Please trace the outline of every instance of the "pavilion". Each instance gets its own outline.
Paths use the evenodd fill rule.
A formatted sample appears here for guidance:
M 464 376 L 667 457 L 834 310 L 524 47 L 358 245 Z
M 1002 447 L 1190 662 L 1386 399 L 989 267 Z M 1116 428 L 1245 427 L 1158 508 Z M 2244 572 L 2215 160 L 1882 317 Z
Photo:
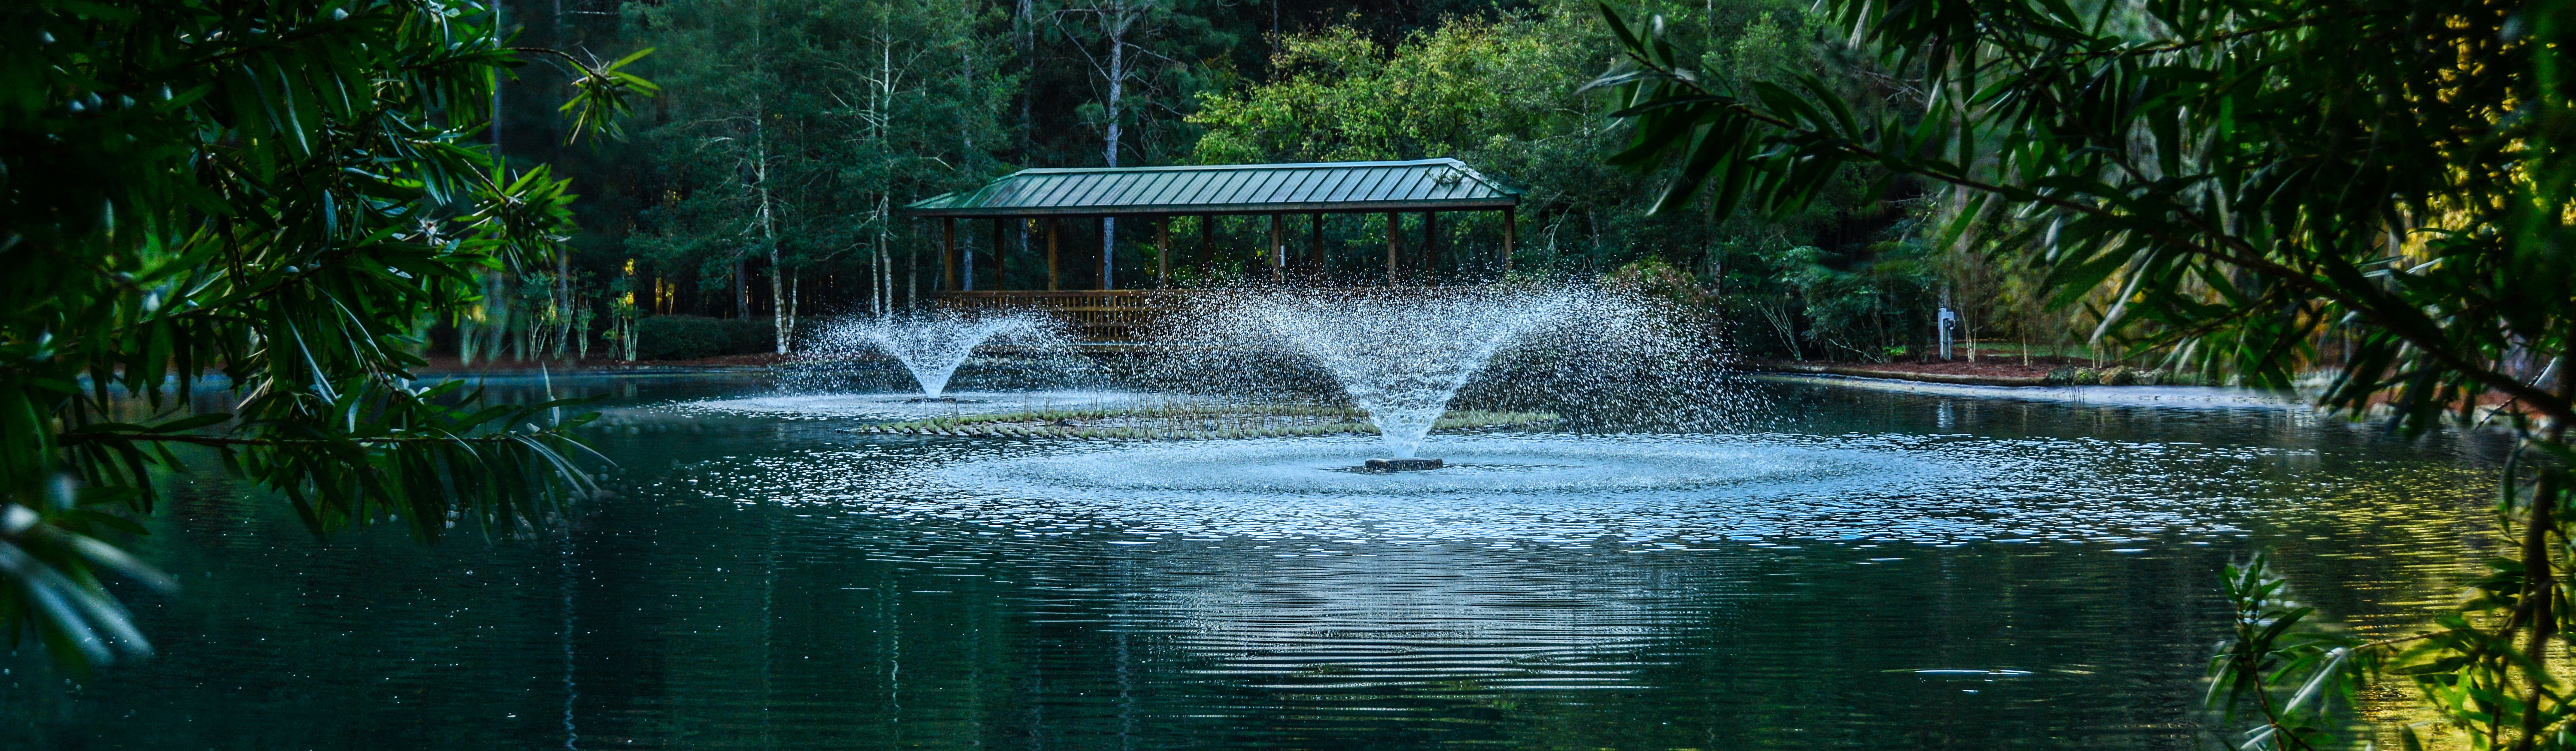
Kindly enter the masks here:
M 1176 217 L 1268 216 L 1268 241 L 1254 268 L 1267 267 L 1272 282 L 1322 281 L 1333 277 L 1322 234 L 1327 214 L 1385 214 L 1388 220 L 1383 280 L 1390 286 L 1404 281 L 1408 267 L 1419 284 L 1438 283 L 1431 270 L 1440 268 L 1436 215 L 1443 212 L 1492 211 L 1502 215 L 1503 243 L 1494 267 L 1508 273 L 1517 233 L 1514 212 L 1523 190 L 1478 172 L 1454 158 L 1401 161 L 1020 170 L 970 192 L 942 194 L 907 206 L 916 217 L 940 219 L 941 261 L 940 302 L 960 307 L 1015 307 L 1048 309 L 1105 338 L 1119 338 L 1126 325 L 1171 292 L 1171 220 Z M 1086 224 L 1106 218 L 1135 218 L 1152 225 L 1156 251 L 1153 291 L 1109 289 L 1117 275 L 1104 259 L 1100 283 L 1069 291 L 1060 272 L 1059 252 L 1069 219 Z M 1014 222 L 1033 222 L 1044 238 L 1045 291 L 976 289 L 977 270 L 990 269 L 989 279 L 1001 280 L 1005 243 Z M 960 238 L 959 219 L 990 219 L 991 252 L 982 260 Z M 1400 235 L 1400 215 L 1421 213 L 1422 239 L 1408 251 Z M 1200 221 L 1199 257 L 1219 258 L 1212 221 Z M 1292 215 L 1305 215 L 1309 237 L 1301 254 L 1292 244 L 1288 224 Z

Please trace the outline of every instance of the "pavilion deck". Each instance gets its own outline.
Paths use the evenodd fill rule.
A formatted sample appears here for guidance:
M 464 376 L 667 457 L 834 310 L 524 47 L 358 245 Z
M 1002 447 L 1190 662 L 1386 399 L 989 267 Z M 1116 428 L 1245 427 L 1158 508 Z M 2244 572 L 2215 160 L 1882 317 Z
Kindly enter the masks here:
M 1204 297 L 1208 291 L 1179 289 L 1150 290 L 1000 291 L 936 291 L 933 302 L 941 310 L 984 313 L 1037 312 L 1048 316 L 1078 341 L 1086 343 L 1124 343 L 1138 341 L 1166 316 L 1191 307 L 1194 300 Z
M 1450 158 L 1401 161 L 1109 168 L 1028 169 L 998 178 L 975 190 L 932 197 L 907 205 L 912 215 L 938 221 L 941 262 L 934 304 L 950 311 L 1038 311 L 1053 317 L 1081 341 L 1099 343 L 1136 342 L 1162 319 L 1222 290 L 1171 289 L 1173 257 L 1182 254 L 1171 238 L 1172 219 L 1200 217 L 1196 254 L 1209 263 L 1226 250 L 1213 235 L 1216 216 L 1267 217 L 1269 236 L 1255 252 L 1235 255 L 1249 283 L 1320 285 L 1361 281 L 1360 268 L 1329 268 L 1323 226 L 1327 215 L 1384 215 L 1384 265 L 1363 275 L 1384 281 L 1378 292 L 1408 284 L 1440 284 L 1464 276 L 1510 273 L 1517 239 L 1516 209 L 1524 190 Z M 1119 289 L 1117 269 L 1101 264 L 1096 280 L 1063 277 L 1064 224 L 1124 217 L 1149 226 L 1156 249 L 1150 284 L 1140 289 Z M 1494 258 L 1443 263 L 1438 216 L 1456 212 L 1499 213 L 1502 245 Z M 1030 231 L 1042 236 L 1045 290 L 977 290 L 975 279 L 1002 279 L 1007 236 Z M 979 260 L 967 235 L 988 222 L 991 252 Z M 1402 218 L 1418 213 L 1419 242 L 1406 243 Z M 1302 217 L 1309 238 L 1300 244 L 1290 233 L 1291 217 Z M 1096 257 L 1097 245 L 1078 243 L 1078 255 Z
M 1050 318 L 1079 343 L 1089 345 L 1122 345 L 1146 342 L 1166 317 L 1206 306 L 1220 296 L 1244 293 L 1241 289 L 1217 288 L 1213 289 L 1157 289 L 1042 291 L 941 291 L 933 293 L 933 304 L 942 311 L 986 313 L 1036 312 Z M 1456 287 L 1378 287 L 1300 287 L 1303 291 L 1326 294 L 1342 290 L 1354 295 L 1383 295 L 1398 291 L 1431 294 Z

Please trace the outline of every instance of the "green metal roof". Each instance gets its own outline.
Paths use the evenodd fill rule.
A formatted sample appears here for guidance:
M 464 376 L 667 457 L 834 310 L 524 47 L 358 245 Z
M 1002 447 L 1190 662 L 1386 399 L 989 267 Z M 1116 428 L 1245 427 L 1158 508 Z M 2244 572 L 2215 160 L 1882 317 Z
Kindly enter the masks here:
M 1489 210 L 1516 206 L 1522 191 L 1473 170 L 1454 158 L 1406 161 L 1114 168 L 1026 169 L 995 180 L 972 192 L 943 194 L 908 205 L 915 215 L 937 217 L 1014 217 L 1059 215 L 1211 214 Z

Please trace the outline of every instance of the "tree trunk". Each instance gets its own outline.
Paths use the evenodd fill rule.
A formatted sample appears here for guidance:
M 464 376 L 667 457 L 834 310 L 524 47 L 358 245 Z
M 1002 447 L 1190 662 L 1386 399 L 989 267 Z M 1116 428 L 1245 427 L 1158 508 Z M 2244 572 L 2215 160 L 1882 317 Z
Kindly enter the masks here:
M 1034 53 L 1034 0 L 1018 0 L 1013 32 L 1017 48 L 1024 71 L 1037 68 Z M 1034 97 L 1033 91 L 1027 88 L 1027 82 L 1034 82 L 1035 76 L 1023 76 L 1024 87 L 1020 95 L 1020 126 L 1016 132 L 1020 134 L 1021 144 L 1026 145 L 1027 134 L 1033 132 L 1033 120 L 1032 109 Z M 1029 245 L 1029 233 L 1024 227 L 1021 233 L 1021 249 L 1025 256 Z
M 1109 63 L 1106 69 L 1107 93 L 1104 111 L 1106 122 L 1104 145 L 1104 166 L 1118 168 L 1122 131 L 1122 109 L 1125 79 L 1130 75 L 1124 53 L 1127 34 L 1136 18 L 1126 0 L 1113 0 L 1110 12 L 1102 14 L 1109 44 Z M 1116 225 L 1114 216 L 1103 219 L 1100 276 L 1100 290 L 1115 289 L 1113 272 Z
M 893 311 L 892 256 L 888 247 L 890 242 L 891 198 L 890 193 L 880 192 L 876 214 L 878 241 L 874 250 L 874 272 L 871 279 L 872 293 L 875 298 L 874 313 L 881 318 Z M 880 47 L 880 66 L 874 81 L 875 87 L 870 96 L 869 119 L 880 142 L 887 137 L 887 111 L 891 108 L 892 90 L 892 36 L 890 26 L 891 6 L 881 6 L 878 43 Z
M 764 101 L 756 89 L 751 102 L 755 156 L 753 168 L 754 184 L 759 191 L 760 205 L 759 210 L 764 232 L 767 228 L 768 196 L 765 183 L 766 157 L 766 145 L 762 138 L 765 133 L 765 119 Z M 738 254 L 733 267 L 733 292 L 736 318 L 747 320 L 751 314 L 747 286 L 747 252 Z M 765 22 L 765 4 L 755 4 L 752 20 L 752 39 L 753 69 L 755 78 L 761 69 L 760 60 Z
M 881 317 L 887 315 L 892 311 L 892 280 L 891 255 L 888 247 L 890 243 L 890 196 L 881 192 L 878 205 L 877 239 L 872 266 L 872 293 L 875 300 L 872 312 Z
M 746 282 L 748 253 L 740 253 L 734 261 L 731 273 L 732 290 L 735 317 L 747 319 L 750 314 L 748 302 L 748 291 Z
M 771 297 L 774 328 L 774 354 L 784 355 L 788 353 L 794 321 L 787 305 L 782 276 L 785 271 L 779 254 L 771 189 L 767 182 L 767 145 L 765 139 L 765 112 L 755 104 L 754 140 L 758 160 L 755 165 L 755 183 L 759 197 L 758 218 L 767 255 L 768 267 L 766 271 Z

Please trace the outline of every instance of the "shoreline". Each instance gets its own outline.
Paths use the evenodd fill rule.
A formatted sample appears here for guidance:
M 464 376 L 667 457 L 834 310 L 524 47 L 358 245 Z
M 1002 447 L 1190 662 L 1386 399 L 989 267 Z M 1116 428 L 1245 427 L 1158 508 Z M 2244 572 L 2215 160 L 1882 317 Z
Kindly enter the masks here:
M 2032 387 L 2064 384 L 2051 384 L 2045 375 L 2028 376 L 1950 373 L 1882 369 L 1841 365 L 1825 365 L 1769 362 L 1749 364 L 1748 371 L 1751 375 L 1778 374 L 1803 375 L 1822 375 L 1958 385 L 2005 387 Z
M 2202 409 L 2215 408 L 2246 408 L 2292 410 L 2313 410 L 2313 403 L 2296 394 L 2230 387 L 2198 386 L 2133 386 L 2063 385 L 2004 386 L 1873 377 L 1785 372 L 1754 372 L 1746 375 L 1753 380 L 1787 383 L 1798 383 L 1955 398 Z
M 1741 369 L 1750 372 L 1771 372 L 1856 377 L 1960 385 L 2006 387 L 2066 387 L 2201 386 L 2199 377 L 2169 373 L 2161 368 L 2141 368 L 2115 362 L 2102 363 L 2051 356 L 2020 361 L 2016 358 L 1988 358 L 1979 361 L 1959 360 L 1916 360 L 1869 363 L 1760 360 L 1741 363 Z

